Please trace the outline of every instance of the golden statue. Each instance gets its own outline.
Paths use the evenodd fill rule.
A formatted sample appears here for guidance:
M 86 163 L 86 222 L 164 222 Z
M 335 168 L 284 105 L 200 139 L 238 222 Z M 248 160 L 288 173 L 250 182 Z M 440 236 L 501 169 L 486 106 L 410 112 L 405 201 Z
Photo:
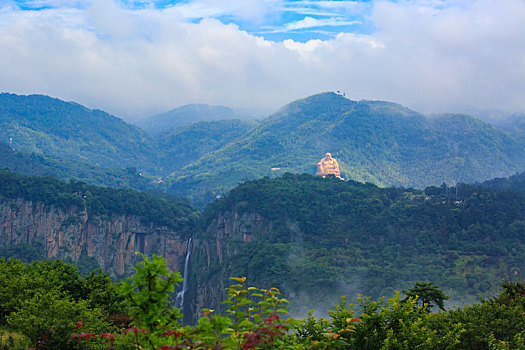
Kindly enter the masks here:
M 340 172 L 338 162 L 333 158 L 332 157 L 331 153 L 326 153 L 325 157 L 318 162 L 317 165 L 317 171 L 316 175 L 319 176 L 323 176 L 323 178 L 327 175 L 331 174 L 336 176 L 336 177 L 340 178 Z

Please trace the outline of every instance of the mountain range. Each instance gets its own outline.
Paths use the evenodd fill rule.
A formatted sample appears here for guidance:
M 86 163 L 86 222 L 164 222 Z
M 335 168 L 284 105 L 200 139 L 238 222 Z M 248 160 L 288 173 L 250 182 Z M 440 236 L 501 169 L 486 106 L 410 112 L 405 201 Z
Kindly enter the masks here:
M 478 181 L 513 174 L 525 168 L 525 152 L 521 144 L 508 134 L 470 116 L 450 114 L 428 117 L 394 103 L 375 101 L 352 101 L 333 93 L 322 93 L 289 104 L 276 113 L 261 121 L 258 126 L 237 139 L 175 172 L 171 176 L 171 191 L 180 195 L 207 196 L 223 192 L 240 182 L 265 176 L 279 175 L 285 172 L 314 174 L 317 161 L 328 151 L 338 160 L 344 178 L 386 186 L 422 187 L 432 184 Z
M 386 186 L 422 187 L 444 183 L 473 182 L 512 175 L 525 169 L 524 131 L 525 124 L 519 116 L 494 126 L 464 114 L 449 114 L 427 116 L 394 103 L 381 101 L 353 101 L 330 91 L 290 103 L 277 112 L 259 121 L 233 119 L 220 121 L 214 119 L 233 116 L 225 108 L 196 105 L 176 109 L 174 114 L 182 124 L 200 118 L 208 120 L 178 126 L 172 124 L 155 133 L 141 129 L 103 111 L 89 109 L 77 104 L 39 95 L 23 96 L 5 93 L 0 95 L 0 140 L 11 147 L 0 147 L 0 152 L 12 155 L 0 157 L 0 166 L 9 166 L 7 159 L 13 159 L 14 148 L 18 158 L 24 158 L 26 170 L 45 164 L 47 174 L 65 178 L 70 177 L 91 183 L 115 186 L 128 186 L 139 189 L 153 188 L 188 197 L 200 207 L 222 195 L 241 182 L 266 176 L 273 177 L 289 172 L 314 174 L 317 161 L 328 151 L 338 160 L 344 178 Z M 142 181 L 117 181 L 116 177 L 124 173 L 142 176 Z M 164 124 L 167 113 L 149 119 L 147 124 L 151 126 Z M 91 170 L 79 172 L 78 167 Z
M 136 257 L 133 251 L 166 256 L 172 269 L 187 270 L 186 319 L 194 319 L 202 307 L 219 308 L 229 277 L 245 275 L 252 283 L 264 288 L 278 287 L 291 302 L 290 311 L 303 316 L 305 305 L 322 309 L 333 304 L 338 295 L 364 292 L 373 297 L 387 296 L 420 280 L 435 281 L 458 303 L 471 302 L 478 293 L 495 293 L 502 280 L 519 280 L 523 270 L 525 220 L 524 173 L 502 178 L 525 170 L 525 153 L 522 141 L 524 126 L 519 115 L 495 126 L 463 114 L 425 115 L 388 101 L 353 101 L 334 93 L 323 93 L 292 102 L 263 120 L 206 120 L 155 133 L 138 128 L 104 112 L 44 96 L 0 95 L 0 166 L 25 174 L 52 176 L 71 181 L 62 182 L 49 177 L 27 177 L 0 168 L 0 255 L 43 258 L 62 257 L 89 269 L 100 266 L 119 276 L 129 274 Z M 316 163 L 328 151 L 338 160 L 345 181 L 313 176 Z M 163 192 L 190 197 L 200 210 Z M 489 180 L 477 185 L 464 184 Z

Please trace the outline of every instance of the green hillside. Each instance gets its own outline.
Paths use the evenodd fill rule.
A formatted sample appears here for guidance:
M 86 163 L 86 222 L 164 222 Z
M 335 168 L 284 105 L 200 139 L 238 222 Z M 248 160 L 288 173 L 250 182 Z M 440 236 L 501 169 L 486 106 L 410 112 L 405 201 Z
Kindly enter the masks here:
M 159 147 L 163 150 L 161 158 L 161 162 L 164 166 L 170 172 L 177 170 L 207 154 L 214 151 L 231 142 L 256 126 L 257 122 L 248 120 L 244 121 L 240 120 L 220 120 L 218 121 L 204 121 L 193 123 L 163 134 L 158 135 L 159 139 Z
M 498 120 L 492 123 L 496 126 L 495 127 L 507 133 L 514 138 L 523 146 L 525 146 L 525 113 L 515 113 L 504 119 Z
M 352 101 L 333 93 L 324 93 L 291 103 L 275 114 L 262 121 L 258 126 L 236 140 L 177 171 L 171 177 L 172 184 L 170 192 L 193 196 L 195 200 L 206 202 L 242 181 L 289 172 L 315 174 L 315 165 L 327 151 L 338 160 L 344 177 L 358 181 L 372 182 L 381 186 L 404 186 L 423 187 L 430 184 L 451 183 L 458 181 L 468 182 L 509 175 L 525 168 L 525 151 L 508 135 L 486 124 L 466 115 L 446 115 L 429 118 L 394 103 L 371 101 Z
M 230 108 L 222 106 L 214 106 L 203 104 L 188 104 L 160 114 L 138 121 L 136 124 L 140 127 L 151 132 L 156 133 L 170 131 L 189 124 L 202 121 L 211 121 L 233 119 L 239 119 L 242 117 L 235 113 L 235 111 Z
M 0 140 L 7 143 L 11 137 L 13 148 L 29 153 L 35 153 L 67 159 L 79 160 L 96 165 L 109 166 L 118 168 L 133 167 L 154 171 L 156 162 L 156 149 L 153 145 L 153 141 L 144 131 L 100 110 L 92 110 L 72 102 L 67 102 L 41 95 L 35 95 L 25 96 L 4 93 L 0 95 Z
M 305 311 L 303 307 L 321 309 L 334 301 L 342 294 L 353 296 L 360 292 L 375 297 L 393 295 L 393 291 L 408 288 L 416 281 L 433 281 L 451 295 L 451 302 L 456 305 L 475 300 L 478 294 L 495 294 L 504 280 L 522 279 L 525 268 L 525 195 L 515 192 L 498 192 L 488 188 L 461 184 L 458 188 L 428 187 L 423 191 L 388 188 L 331 178 L 287 174 L 275 179 L 266 178 L 241 184 L 220 200 L 209 205 L 203 214 L 208 228 L 212 223 L 223 222 L 227 218 L 260 217 L 267 230 L 257 231 L 252 227 L 261 227 L 261 220 L 254 224 L 245 224 L 247 234 L 254 235 L 249 239 L 239 241 L 211 230 L 201 240 L 219 240 L 227 253 L 222 252 L 222 262 L 218 258 L 207 263 L 212 267 L 206 275 L 198 266 L 205 263 L 197 252 L 194 259 L 195 277 L 201 285 L 209 286 L 228 283 L 220 278 L 233 275 L 246 276 L 254 285 L 278 287 L 291 302 L 291 309 L 297 312 Z
M 109 167 L 105 167 L 71 159 L 64 159 L 37 154 L 34 153 L 30 154 L 14 150 L 6 144 L 0 142 L 0 168 L 7 168 L 16 173 L 25 175 L 42 176 L 51 176 L 68 182 L 70 179 L 83 181 L 89 184 L 107 186 L 117 188 L 131 188 L 137 190 L 153 189 L 157 187 L 152 181 L 155 181 L 151 177 L 145 176 L 140 174 L 135 167 L 131 167 L 124 169 L 117 169 Z
M 18 163 L 0 159 L 0 164 L 29 175 L 51 175 L 64 179 L 73 178 L 95 184 L 141 189 L 152 186 L 178 196 L 188 196 L 196 205 L 203 207 L 241 182 L 266 176 L 273 177 L 289 172 L 314 174 L 316 164 L 326 152 L 331 152 L 338 161 L 344 178 L 386 186 L 422 187 L 433 184 L 480 181 L 510 175 L 525 169 L 525 150 L 511 135 L 466 115 L 443 115 L 430 118 L 393 103 L 377 101 L 352 101 L 334 93 L 323 93 L 293 102 L 261 122 L 230 120 L 198 122 L 152 136 L 144 131 L 102 111 L 88 109 L 78 104 L 38 95 L 22 96 L 0 93 L 0 142 L 7 143 L 12 139 L 12 148 L 17 150 Z M 202 118 L 219 118 L 224 114 L 207 115 L 208 107 L 200 110 Z M 160 184 L 137 178 L 139 172 Z M 4 146 L 0 152 L 13 152 Z

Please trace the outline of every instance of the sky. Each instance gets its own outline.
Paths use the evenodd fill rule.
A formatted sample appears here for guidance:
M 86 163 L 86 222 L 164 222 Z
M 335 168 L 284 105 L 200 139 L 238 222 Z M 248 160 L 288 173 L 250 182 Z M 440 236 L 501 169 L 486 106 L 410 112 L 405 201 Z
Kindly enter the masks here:
M 381 1 L 323 0 L 182 0 L 0 0 L 0 91 L 22 94 L 44 94 L 107 111 L 128 120 L 134 120 L 190 103 L 204 103 L 248 109 L 267 114 L 294 100 L 325 91 L 343 91 L 349 99 L 385 100 L 399 103 L 426 113 L 452 111 L 463 106 L 500 109 L 508 111 L 525 111 L 525 0 L 385 0 Z

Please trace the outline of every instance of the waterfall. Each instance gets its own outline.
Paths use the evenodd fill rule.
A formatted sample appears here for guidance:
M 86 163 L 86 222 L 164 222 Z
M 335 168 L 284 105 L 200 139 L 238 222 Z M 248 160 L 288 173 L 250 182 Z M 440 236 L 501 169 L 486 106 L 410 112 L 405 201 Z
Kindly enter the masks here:
M 188 286 L 188 272 L 189 262 L 192 250 L 192 238 L 190 238 L 188 242 L 187 254 L 186 254 L 184 270 L 183 279 L 183 283 L 182 290 L 178 293 L 177 294 L 175 300 L 175 307 L 176 307 L 180 308 L 183 313 L 184 305 L 184 295 L 187 290 Z

